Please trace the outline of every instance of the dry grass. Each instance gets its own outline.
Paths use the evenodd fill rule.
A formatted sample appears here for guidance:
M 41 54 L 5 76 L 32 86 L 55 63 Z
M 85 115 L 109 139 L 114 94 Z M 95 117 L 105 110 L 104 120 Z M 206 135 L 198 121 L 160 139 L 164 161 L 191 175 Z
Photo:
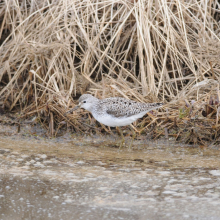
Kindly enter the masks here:
M 216 126 L 208 141 L 212 140 L 213 136 L 218 137 L 219 101 L 220 51 L 220 34 L 219 18 L 220 4 L 216 1 L 178 0 L 174 1 L 154 0 L 156 1 L 132 0 L 116 1 L 112 0 L 100 1 L 62 0 L 64 1 L 33 0 L 25 1 L 5 0 L 0 5 L 0 103 L 2 108 L 20 112 L 21 117 L 37 115 L 39 120 L 48 126 L 51 135 L 56 134 L 60 127 L 64 126 L 64 119 L 77 131 L 84 131 L 92 128 L 84 125 L 91 124 L 90 118 L 88 122 L 82 123 L 81 116 L 88 113 L 74 114 L 65 119 L 63 113 L 68 110 L 82 93 L 88 92 L 100 98 L 114 96 L 120 96 L 144 102 L 162 101 L 168 103 L 161 113 L 144 118 L 137 126 L 140 130 L 149 132 L 152 125 L 158 125 L 161 131 L 154 131 L 154 137 L 164 134 L 167 128 L 170 134 L 180 138 L 184 123 L 188 125 L 188 131 L 195 133 L 196 120 L 199 120 L 200 126 L 208 129 L 212 126 Z M 195 134 L 200 136 L 194 139 L 202 143 L 204 139 L 200 134 Z M 176 132 L 172 133 L 174 126 L 178 128 Z M 106 127 L 101 128 L 108 131 Z M 187 119 L 188 123 L 183 121 Z

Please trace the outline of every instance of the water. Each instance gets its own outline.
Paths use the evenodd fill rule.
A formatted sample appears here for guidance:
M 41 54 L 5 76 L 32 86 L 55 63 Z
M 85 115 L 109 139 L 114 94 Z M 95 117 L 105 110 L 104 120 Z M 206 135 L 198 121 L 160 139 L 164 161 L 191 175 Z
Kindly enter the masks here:
M 139 219 L 181 219 L 214 219 L 220 219 L 220 153 L 218 149 L 195 148 L 186 146 L 180 146 L 168 141 L 158 141 L 152 142 L 146 141 L 136 142 L 132 152 L 125 148 L 119 151 L 113 144 L 108 144 L 112 141 L 111 137 L 103 142 L 101 137 L 81 137 L 68 134 L 61 138 L 48 139 L 22 134 L 16 134 L 12 132 L 10 136 L 0 134 L 0 219 L 4 220 L 29 219 Z

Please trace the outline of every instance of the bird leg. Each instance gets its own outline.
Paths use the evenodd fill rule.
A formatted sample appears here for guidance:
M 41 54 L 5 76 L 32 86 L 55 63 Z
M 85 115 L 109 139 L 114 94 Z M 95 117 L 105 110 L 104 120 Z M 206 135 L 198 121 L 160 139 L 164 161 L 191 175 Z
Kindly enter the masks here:
M 132 140 L 129 146 L 129 149 L 131 149 L 133 145 L 133 142 L 136 136 L 136 134 L 135 130 L 138 131 L 135 129 L 136 130 L 132 129 L 135 128 L 131 125 L 130 125 L 132 133 Z
M 123 145 L 125 142 L 125 141 L 124 137 L 123 132 L 120 127 L 116 127 L 117 130 L 120 134 L 122 140 L 119 146 L 119 151 Z M 133 145 L 133 142 L 136 136 L 136 132 L 135 131 L 136 129 L 131 125 L 130 125 L 132 133 L 132 138 L 131 142 L 129 146 L 129 149 L 131 149 Z
M 123 132 L 120 127 L 116 127 L 116 128 L 120 133 L 120 135 L 122 140 L 119 146 L 119 151 L 125 142 L 125 140 L 124 137 Z
M 115 136 L 111 129 L 111 127 L 107 126 L 109 133 L 111 133 L 111 135 Z
M 130 127 L 136 132 L 140 135 L 142 130 L 140 130 L 140 131 L 135 128 L 131 123 L 130 126 Z

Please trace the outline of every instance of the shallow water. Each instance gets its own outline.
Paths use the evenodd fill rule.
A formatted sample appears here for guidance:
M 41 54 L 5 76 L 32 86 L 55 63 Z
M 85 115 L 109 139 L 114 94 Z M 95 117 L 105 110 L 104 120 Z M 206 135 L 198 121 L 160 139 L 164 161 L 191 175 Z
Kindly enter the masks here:
M 216 149 L 210 149 L 177 145 L 170 141 L 163 140 L 152 142 L 144 140 L 135 142 L 133 149 L 123 148 L 119 150 L 115 145 L 113 138 L 107 138 L 102 142 L 103 137 L 83 137 L 67 134 L 60 138 L 48 139 L 25 133 L 17 134 L 11 129 L 7 135 L 1 132 L 0 139 L 0 219 L 104 219 L 206 219 L 220 219 L 220 151 Z M 8 129 L 4 128 L 4 132 Z

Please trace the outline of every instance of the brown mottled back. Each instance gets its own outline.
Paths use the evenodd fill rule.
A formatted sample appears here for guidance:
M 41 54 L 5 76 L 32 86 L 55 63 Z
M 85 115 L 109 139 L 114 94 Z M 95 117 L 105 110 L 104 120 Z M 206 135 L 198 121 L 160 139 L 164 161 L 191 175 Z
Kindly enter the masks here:
M 134 101 L 119 97 L 115 97 L 113 98 L 108 98 L 101 100 L 100 100 L 96 103 L 95 110 L 97 113 L 101 114 L 104 112 L 118 118 L 123 117 L 127 117 L 138 114 L 142 112 L 147 112 L 160 107 L 164 104 L 160 103 L 142 103 Z

